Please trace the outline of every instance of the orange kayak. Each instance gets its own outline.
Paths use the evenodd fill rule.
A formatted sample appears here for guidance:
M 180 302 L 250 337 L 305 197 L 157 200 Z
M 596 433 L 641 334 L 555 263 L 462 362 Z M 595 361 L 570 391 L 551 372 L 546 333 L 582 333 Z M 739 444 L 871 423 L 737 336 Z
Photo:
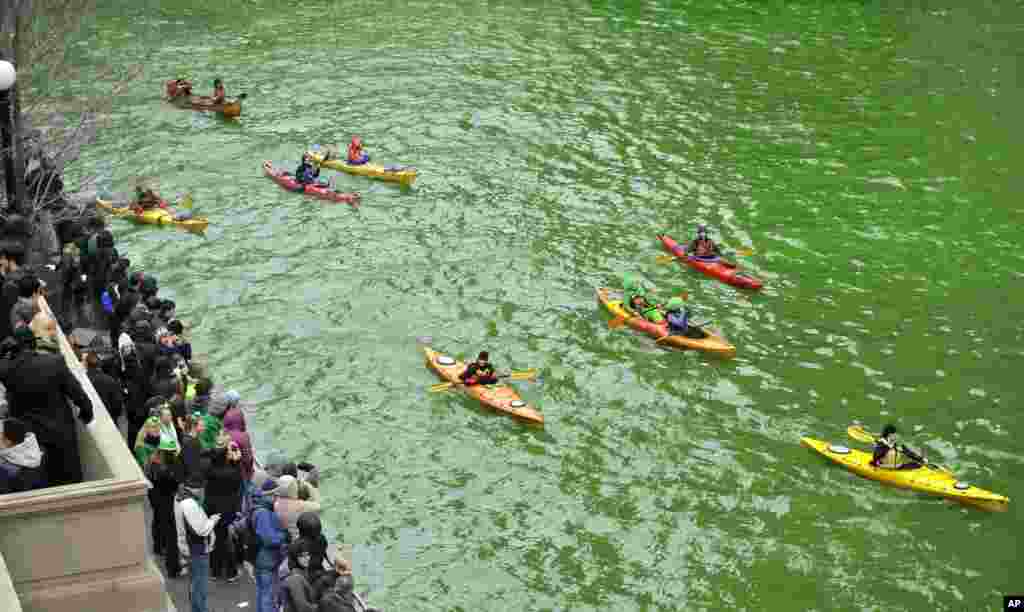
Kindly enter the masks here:
M 545 417 L 532 406 L 522 399 L 512 387 L 503 384 L 487 385 L 474 385 L 468 386 L 459 383 L 455 388 L 459 389 L 465 394 L 476 399 L 484 405 L 494 410 L 534 424 L 543 425 Z M 447 382 L 461 383 L 459 376 L 466 368 L 466 364 L 451 357 L 440 353 L 427 347 L 423 347 L 427 367 L 431 369 Z
M 679 349 L 688 350 L 698 350 L 726 358 L 733 358 L 736 353 L 736 348 L 723 337 L 709 330 L 690 325 L 690 329 L 694 331 L 693 336 L 669 335 L 667 322 L 657 323 L 650 322 L 640 315 L 635 313 L 622 303 L 621 296 L 613 295 L 611 290 L 607 288 L 597 288 L 597 299 L 613 316 L 623 318 L 629 327 L 658 340 L 660 344 Z

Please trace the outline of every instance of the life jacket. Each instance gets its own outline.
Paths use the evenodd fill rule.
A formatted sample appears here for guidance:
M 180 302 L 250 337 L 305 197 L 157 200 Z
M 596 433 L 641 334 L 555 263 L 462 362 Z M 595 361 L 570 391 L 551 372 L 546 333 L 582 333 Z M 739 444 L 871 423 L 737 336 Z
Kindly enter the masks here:
M 885 469 L 897 469 L 902 463 L 902 458 L 897 448 L 895 443 L 891 443 L 883 438 L 878 438 L 876 442 L 876 453 L 884 447 L 884 453 L 876 462 L 877 467 Z
M 699 257 L 716 257 L 714 242 L 708 238 L 698 238 L 693 242 L 692 255 Z
M 350 144 L 348 148 L 348 161 L 359 161 L 362 155 L 362 144 L 360 139 L 354 138 Z
M 652 304 L 642 311 L 643 317 L 649 321 L 654 322 L 660 322 L 664 320 L 664 318 L 661 312 L 656 305 Z

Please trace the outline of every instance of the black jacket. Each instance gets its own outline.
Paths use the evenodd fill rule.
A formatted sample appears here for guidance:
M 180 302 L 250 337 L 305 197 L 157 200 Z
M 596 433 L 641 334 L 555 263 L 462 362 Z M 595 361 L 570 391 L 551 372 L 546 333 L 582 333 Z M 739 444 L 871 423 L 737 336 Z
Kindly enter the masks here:
M 224 462 L 221 457 L 214 461 L 207 474 L 205 489 L 205 503 L 206 509 L 209 514 L 236 512 L 240 511 L 242 479 L 240 467 L 237 463 Z
M 87 369 L 87 375 L 107 409 L 112 419 L 116 422 L 123 412 L 124 406 L 124 394 L 122 385 L 116 380 L 102 371 L 98 368 Z
M 29 351 L 23 351 L 11 359 L 0 362 L 0 379 L 7 389 L 11 415 L 26 422 L 41 441 L 53 443 L 69 442 L 74 443 L 77 439 L 73 412 L 66 400 L 70 399 L 80 410 L 79 418 L 86 424 L 91 423 L 93 416 L 92 404 L 77 380 L 68 368 L 62 355 L 42 354 Z

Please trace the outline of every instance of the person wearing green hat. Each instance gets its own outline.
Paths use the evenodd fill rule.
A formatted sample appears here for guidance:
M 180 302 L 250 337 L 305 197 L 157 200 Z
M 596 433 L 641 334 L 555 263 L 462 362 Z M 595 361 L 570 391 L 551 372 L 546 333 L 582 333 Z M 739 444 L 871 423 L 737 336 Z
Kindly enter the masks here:
M 160 419 L 156 416 L 152 416 L 147 419 L 137 435 L 133 450 L 138 463 L 144 469 L 146 468 L 152 455 L 157 451 L 161 442 L 161 434 Z
M 659 305 L 649 302 L 644 280 L 629 273 L 623 275 L 623 284 L 624 288 L 623 292 L 626 304 L 635 312 L 640 314 L 647 320 L 658 324 L 664 320 Z
M 179 459 L 179 446 L 175 439 L 169 438 L 161 438 L 155 451 L 150 454 L 145 470 L 145 474 L 152 484 L 152 488 L 147 493 L 153 512 L 151 531 L 154 553 L 158 556 L 164 556 L 168 574 L 174 576 L 180 573 L 180 560 L 174 514 L 174 498 L 180 484 L 184 478 L 184 472 Z

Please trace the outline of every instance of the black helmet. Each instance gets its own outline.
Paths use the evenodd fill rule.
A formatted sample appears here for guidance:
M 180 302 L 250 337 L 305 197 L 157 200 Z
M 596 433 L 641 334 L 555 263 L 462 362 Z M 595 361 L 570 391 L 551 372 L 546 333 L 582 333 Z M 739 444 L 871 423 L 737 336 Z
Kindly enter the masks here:
M 896 427 L 892 424 L 888 424 L 883 427 L 882 433 L 882 437 L 887 437 L 890 435 L 898 433 Z

